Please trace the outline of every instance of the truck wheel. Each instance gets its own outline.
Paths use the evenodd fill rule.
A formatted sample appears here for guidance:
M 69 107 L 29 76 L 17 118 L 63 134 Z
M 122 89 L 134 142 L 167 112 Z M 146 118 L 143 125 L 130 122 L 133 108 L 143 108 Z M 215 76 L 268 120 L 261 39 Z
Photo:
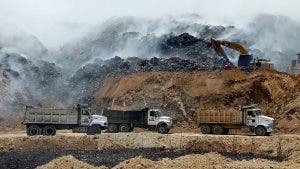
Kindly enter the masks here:
M 212 133 L 215 134 L 219 135 L 223 133 L 224 131 L 223 127 L 219 125 L 214 125 L 212 128 Z
M 128 124 L 121 124 L 119 128 L 119 131 L 122 132 L 129 132 L 130 130 L 130 128 Z
M 48 136 L 52 136 L 56 134 L 56 128 L 52 125 L 48 125 L 44 127 L 43 130 L 43 135 Z
M 118 131 L 118 126 L 115 124 L 109 124 L 108 127 L 108 132 L 113 133 L 117 133 Z
M 41 133 L 41 128 L 37 125 L 31 125 L 27 127 L 27 135 L 29 136 L 40 135 Z
M 266 134 L 266 130 L 263 126 L 259 126 L 255 128 L 255 132 L 257 136 L 265 136 Z
M 210 134 L 211 133 L 211 129 L 209 125 L 202 125 L 200 126 L 202 134 Z
M 166 124 L 161 124 L 159 125 L 158 125 L 157 129 L 158 133 L 160 133 L 164 134 L 168 133 L 168 129 Z
M 91 135 L 100 134 L 101 132 L 101 126 L 99 125 L 91 125 L 93 126 L 89 126 L 86 133 L 87 135 Z

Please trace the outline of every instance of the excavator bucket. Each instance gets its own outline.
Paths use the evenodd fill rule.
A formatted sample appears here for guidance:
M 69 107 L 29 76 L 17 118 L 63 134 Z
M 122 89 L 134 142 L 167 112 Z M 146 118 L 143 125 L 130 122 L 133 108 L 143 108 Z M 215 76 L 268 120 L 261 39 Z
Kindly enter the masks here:
M 227 56 L 221 46 L 221 41 L 216 40 L 212 38 L 211 39 L 211 44 L 216 52 L 219 56 L 223 56 L 226 57 Z

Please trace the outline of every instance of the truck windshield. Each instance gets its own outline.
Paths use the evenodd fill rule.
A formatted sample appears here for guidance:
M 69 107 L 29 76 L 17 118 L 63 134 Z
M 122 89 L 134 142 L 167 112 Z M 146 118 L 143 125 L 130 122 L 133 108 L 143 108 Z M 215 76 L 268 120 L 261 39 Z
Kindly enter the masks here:
M 156 111 L 157 117 L 160 117 L 161 115 L 159 111 Z
M 160 112 L 158 111 L 150 111 L 150 116 L 155 117 L 160 117 Z
M 90 115 L 90 109 L 83 109 L 82 111 L 82 115 Z
M 261 115 L 261 111 L 259 110 L 255 110 L 254 112 L 257 116 Z

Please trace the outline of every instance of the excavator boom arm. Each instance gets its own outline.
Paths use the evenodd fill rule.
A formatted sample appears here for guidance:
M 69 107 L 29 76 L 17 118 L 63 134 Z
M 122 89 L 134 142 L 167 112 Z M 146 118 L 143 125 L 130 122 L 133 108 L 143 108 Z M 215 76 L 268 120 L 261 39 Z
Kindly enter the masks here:
M 221 41 L 216 41 L 218 40 L 211 39 L 211 44 L 215 50 L 216 52 L 219 56 L 223 56 L 226 57 L 227 56 L 222 47 L 221 46 Z
M 221 46 L 221 45 L 232 49 L 240 52 L 241 55 L 248 55 L 248 49 L 242 45 L 238 43 L 234 42 L 224 41 L 216 40 L 212 38 L 211 40 L 211 44 L 214 48 L 217 54 L 221 56 L 226 56 L 225 52 L 224 51 Z
M 222 45 L 235 50 L 240 52 L 241 55 L 248 55 L 248 49 L 242 45 L 238 43 L 234 42 L 225 41 L 221 41 L 221 43 Z

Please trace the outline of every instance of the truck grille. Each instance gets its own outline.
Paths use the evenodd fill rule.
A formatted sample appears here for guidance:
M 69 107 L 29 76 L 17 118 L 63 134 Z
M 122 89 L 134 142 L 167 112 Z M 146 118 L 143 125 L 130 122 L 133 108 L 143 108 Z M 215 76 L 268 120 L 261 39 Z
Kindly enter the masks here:
M 273 123 L 269 124 L 268 127 L 269 128 L 274 128 L 275 122 L 274 120 Z

